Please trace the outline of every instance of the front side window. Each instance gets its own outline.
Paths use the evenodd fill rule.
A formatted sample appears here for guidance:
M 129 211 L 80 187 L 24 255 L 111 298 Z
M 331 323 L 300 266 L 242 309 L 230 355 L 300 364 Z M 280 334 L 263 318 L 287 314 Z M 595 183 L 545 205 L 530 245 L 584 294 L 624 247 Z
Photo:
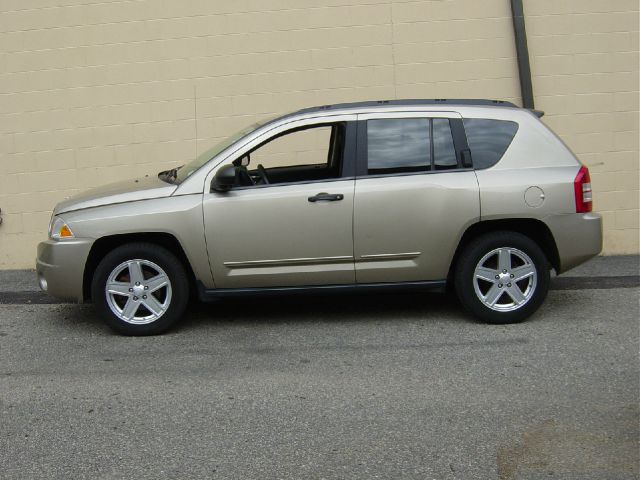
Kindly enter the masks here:
M 474 169 L 481 169 L 488 168 L 496 164 L 500 160 L 511 143 L 518 129 L 518 125 L 516 122 L 501 120 L 468 118 L 463 120 L 464 127 L 473 163 Z
M 447 118 L 398 118 L 367 120 L 367 170 L 369 175 L 405 173 L 416 173 L 437 170 L 454 169 L 458 167 L 458 162 L 450 122 Z
M 243 187 L 268 184 L 276 184 L 325 180 L 340 177 L 343 160 L 345 144 L 346 124 L 342 123 L 326 124 L 292 130 L 271 139 L 259 146 L 243 157 L 236 160 L 236 186 Z

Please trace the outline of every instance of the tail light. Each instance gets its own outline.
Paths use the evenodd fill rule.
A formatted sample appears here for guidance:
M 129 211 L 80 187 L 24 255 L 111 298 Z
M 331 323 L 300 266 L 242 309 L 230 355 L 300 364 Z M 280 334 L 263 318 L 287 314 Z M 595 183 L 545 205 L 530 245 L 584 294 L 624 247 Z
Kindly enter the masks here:
M 588 168 L 583 165 L 578 172 L 574 180 L 574 189 L 575 195 L 576 213 L 586 213 L 592 211 L 592 192 L 590 176 Z

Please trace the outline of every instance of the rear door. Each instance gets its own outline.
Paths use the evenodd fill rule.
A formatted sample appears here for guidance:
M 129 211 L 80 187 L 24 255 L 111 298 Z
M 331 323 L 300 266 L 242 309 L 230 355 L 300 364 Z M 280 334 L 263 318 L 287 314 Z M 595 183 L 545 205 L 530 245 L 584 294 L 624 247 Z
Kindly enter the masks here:
M 354 207 L 354 252 L 357 283 L 399 282 L 446 279 L 451 260 L 463 232 L 471 224 L 479 220 L 480 212 L 478 183 L 473 169 L 467 164 L 468 152 L 460 115 L 454 112 L 402 112 L 358 115 L 358 152 Z

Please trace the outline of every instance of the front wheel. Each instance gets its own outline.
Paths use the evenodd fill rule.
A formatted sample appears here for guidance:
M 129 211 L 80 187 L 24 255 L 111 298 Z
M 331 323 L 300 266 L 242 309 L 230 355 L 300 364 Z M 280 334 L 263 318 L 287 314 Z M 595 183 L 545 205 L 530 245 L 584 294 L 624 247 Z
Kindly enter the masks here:
M 151 335 L 164 332 L 178 320 L 185 310 L 188 298 L 188 278 L 184 267 L 180 260 L 164 248 L 154 244 L 144 243 L 133 243 L 118 247 L 105 256 L 96 269 L 92 284 L 92 298 L 97 311 L 112 329 L 124 335 Z
M 457 264 L 455 275 L 456 291 L 461 302 L 466 309 L 475 316 L 488 323 L 499 324 L 513 323 L 523 321 L 537 310 L 547 295 L 550 280 L 549 265 L 547 258 L 536 242 L 521 234 L 514 232 L 494 232 L 482 236 L 472 241 L 464 250 Z

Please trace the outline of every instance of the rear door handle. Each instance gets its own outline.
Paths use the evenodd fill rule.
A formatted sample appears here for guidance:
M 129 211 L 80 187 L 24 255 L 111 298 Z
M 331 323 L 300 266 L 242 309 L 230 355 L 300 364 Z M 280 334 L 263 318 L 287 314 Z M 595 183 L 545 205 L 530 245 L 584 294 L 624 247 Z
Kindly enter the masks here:
M 308 201 L 314 203 L 320 201 L 339 201 L 344 199 L 344 195 L 342 194 L 331 194 L 324 192 L 320 193 L 319 193 L 314 196 L 308 197 Z

